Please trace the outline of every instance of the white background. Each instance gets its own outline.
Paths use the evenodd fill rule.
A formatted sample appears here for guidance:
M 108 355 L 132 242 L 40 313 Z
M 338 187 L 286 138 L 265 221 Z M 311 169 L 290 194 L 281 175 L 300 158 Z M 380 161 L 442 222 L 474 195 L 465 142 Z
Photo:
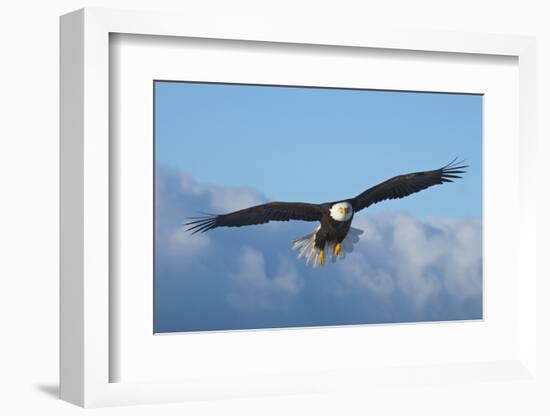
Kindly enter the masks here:
M 119 382 L 198 378 L 210 380 L 223 374 L 235 374 L 247 378 L 292 371 L 296 380 L 299 373 L 321 373 L 339 368 L 364 369 L 410 365 L 485 361 L 515 359 L 519 345 L 516 333 L 517 310 L 516 238 L 503 239 L 498 235 L 503 223 L 517 221 L 517 189 L 500 192 L 503 183 L 513 183 L 519 178 L 517 159 L 517 128 L 518 83 L 517 60 L 510 58 L 468 57 L 434 60 L 433 55 L 349 49 L 335 53 L 333 49 L 286 47 L 267 45 L 260 49 L 255 45 L 226 42 L 182 40 L 171 42 L 169 47 L 160 39 L 120 35 L 112 38 L 111 92 L 111 114 L 116 121 L 110 139 L 117 150 L 113 152 L 112 183 L 120 197 L 112 201 L 116 220 L 111 225 L 117 238 L 111 245 L 118 259 L 110 277 L 117 288 L 114 338 L 111 342 L 117 358 L 112 380 Z M 441 322 L 437 324 L 360 326 L 298 330 L 213 332 L 209 334 L 199 333 L 176 336 L 153 336 L 152 256 L 153 236 L 153 148 L 152 83 L 154 79 L 242 82 L 276 85 L 313 85 L 423 91 L 456 91 L 483 94 L 484 165 L 483 250 L 484 281 L 483 322 Z M 516 234 L 511 225 L 508 232 L 511 237 Z M 391 348 L 405 344 L 408 348 Z
M 1 79 L 1 139 L 0 164 L 3 192 L 0 216 L 0 228 L 2 239 L 0 308 L 2 319 L 0 412 L 4 414 L 73 414 L 83 410 L 56 400 L 58 367 L 58 41 L 58 15 L 86 6 L 173 10 L 196 13 L 198 18 L 208 19 L 210 12 L 230 16 L 237 14 L 268 16 L 284 25 L 301 25 L 306 31 L 308 23 L 362 27 L 383 22 L 388 26 L 429 28 L 433 29 L 533 35 L 538 36 L 538 132 L 540 138 L 549 136 L 549 124 L 542 116 L 550 113 L 550 33 L 544 1 L 427 1 L 282 1 L 154 1 L 69 1 L 53 0 L 48 2 L 26 1 L 6 3 L 0 13 L 2 52 Z M 346 392 L 318 395 L 250 399 L 92 410 L 100 414 L 261 414 L 423 414 L 550 414 L 549 385 L 534 387 L 527 382 L 521 384 L 491 383 L 473 385 L 463 384 L 412 387 L 387 385 L 372 395 L 367 391 Z M 542 348 L 538 356 L 545 375 L 550 374 L 546 350 L 550 350 L 548 297 L 550 282 L 542 281 L 538 288 L 540 310 L 544 318 L 538 322 Z M 541 213 L 550 212 L 547 195 L 540 203 L 539 247 L 548 247 L 548 221 Z M 548 156 L 548 141 L 539 140 L 539 158 L 542 163 Z M 539 191 L 548 193 L 548 181 L 541 180 Z M 539 178 L 549 175 L 540 169 Z

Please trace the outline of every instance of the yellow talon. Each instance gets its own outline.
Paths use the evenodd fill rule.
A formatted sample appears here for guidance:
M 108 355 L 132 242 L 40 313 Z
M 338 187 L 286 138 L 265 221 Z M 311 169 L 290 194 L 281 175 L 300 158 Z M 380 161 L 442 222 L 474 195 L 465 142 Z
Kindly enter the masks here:
M 339 243 L 337 243 L 334 248 L 334 255 L 337 256 L 340 254 L 341 250 L 341 244 Z
M 324 254 L 324 250 L 320 250 L 319 256 L 318 259 L 318 265 L 322 266 L 324 264 L 325 258 Z

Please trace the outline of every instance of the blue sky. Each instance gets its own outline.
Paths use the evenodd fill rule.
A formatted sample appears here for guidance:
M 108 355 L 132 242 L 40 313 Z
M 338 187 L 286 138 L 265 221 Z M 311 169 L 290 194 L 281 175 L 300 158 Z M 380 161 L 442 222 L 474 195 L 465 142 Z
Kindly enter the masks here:
M 471 95 L 412 93 L 375 91 L 157 82 L 155 86 L 156 215 L 155 227 L 155 332 L 166 332 L 477 319 L 482 317 L 481 195 L 482 97 Z M 396 174 L 438 168 L 456 157 L 467 159 L 470 168 L 465 178 L 455 183 L 437 186 L 401 200 L 384 202 L 356 215 L 353 226 L 365 230 L 354 252 L 341 261 L 315 270 L 305 265 L 290 248 L 290 241 L 309 232 L 317 225 L 305 222 L 276 223 L 242 228 L 218 229 L 199 236 L 184 232 L 180 224 L 200 211 L 222 213 L 273 200 L 323 202 L 350 197 Z
M 481 218 L 482 128 L 482 95 L 469 95 L 359 90 L 279 87 L 218 84 L 157 82 L 155 86 L 156 96 L 156 159 L 158 164 L 192 174 L 199 182 L 228 186 L 247 186 L 259 190 L 270 200 L 324 202 L 351 197 L 384 180 L 401 173 L 439 168 L 455 157 L 466 159 L 470 167 L 467 175 L 460 183 L 415 195 L 403 200 L 386 202 L 371 208 L 371 212 L 403 210 L 419 216 L 440 215 Z

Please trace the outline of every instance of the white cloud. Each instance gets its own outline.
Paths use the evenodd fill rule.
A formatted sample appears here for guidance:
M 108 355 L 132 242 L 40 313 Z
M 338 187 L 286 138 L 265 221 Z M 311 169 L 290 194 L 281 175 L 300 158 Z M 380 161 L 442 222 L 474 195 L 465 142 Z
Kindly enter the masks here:
M 215 209 L 219 212 L 230 212 L 256 205 L 263 203 L 265 200 L 259 193 L 247 188 L 234 188 L 230 189 L 217 187 L 212 190 L 210 194 L 211 202 L 213 209 Z
M 259 306 L 263 308 L 274 307 L 273 302 L 280 299 L 285 296 L 298 294 L 302 286 L 297 272 L 284 258 L 278 261 L 277 269 L 276 273 L 269 275 L 265 267 L 265 262 L 264 255 L 259 251 L 246 245 L 242 250 L 239 260 L 239 267 L 237 273 L 230 275 L 235 284 L 233 290 L 230 294 L 230 300 L 236 307 L 248 309 Z
M 260 204 L 266 201 L 262 194 L 249 187 L 224 187 L 213 185 L 198 184 L 190 174 L 181 175 L 180 185 L 180 189 L 183 194 L 192 194 L 198 196 L 206 196 L 209 204 L 213 211 L 222 213 L 229 212 Z
M 191 261 L 198 256 L 206 254 L 209 252 L 210 238 L 207 234 L 199 234 L 193 235 L 185 230 L 184 226 L 179 226 L 171 234 L 168 240 L 168 247 L 171 255 L 176 256 L 180 259 L 183 260 Z
M 343 262 L 339 264 L 341 273 L 344 277 L 346 283 L 352 288 L 358 287 L 363 288 L 383 298 L 388 298 L 395 289 L 395 281 L 391 274 L 381 268 L 373 268 L 368 262 L 365 256 L 356 254 L 350 256 Z
M 342 273 L 352 277 L 351 282 L 362 284 L 371 291 L 387 297 L 397 290 L 412 300 L 420 310 L 425 304 L 441 295 L 443 291 L 460 301 L 481 296 L 482 281 L 481 276 L 482 259 L 481 238 L 481 225 L 476 221 L 445 219 L 436 219 L 420 221 L 411 216 L 402 214 L 357 217 L 355 226 L 365 230 L 356 252 L 341 264 Z

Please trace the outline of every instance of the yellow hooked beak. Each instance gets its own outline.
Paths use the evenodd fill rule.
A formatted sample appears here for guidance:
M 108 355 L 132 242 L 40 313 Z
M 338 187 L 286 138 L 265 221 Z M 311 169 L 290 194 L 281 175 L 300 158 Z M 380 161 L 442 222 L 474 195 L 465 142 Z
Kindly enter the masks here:
M 340 210 L 341 213 L 345 215 L 347 215 L 349 211 L 349 208 L 345 207 L 341 207 Z

